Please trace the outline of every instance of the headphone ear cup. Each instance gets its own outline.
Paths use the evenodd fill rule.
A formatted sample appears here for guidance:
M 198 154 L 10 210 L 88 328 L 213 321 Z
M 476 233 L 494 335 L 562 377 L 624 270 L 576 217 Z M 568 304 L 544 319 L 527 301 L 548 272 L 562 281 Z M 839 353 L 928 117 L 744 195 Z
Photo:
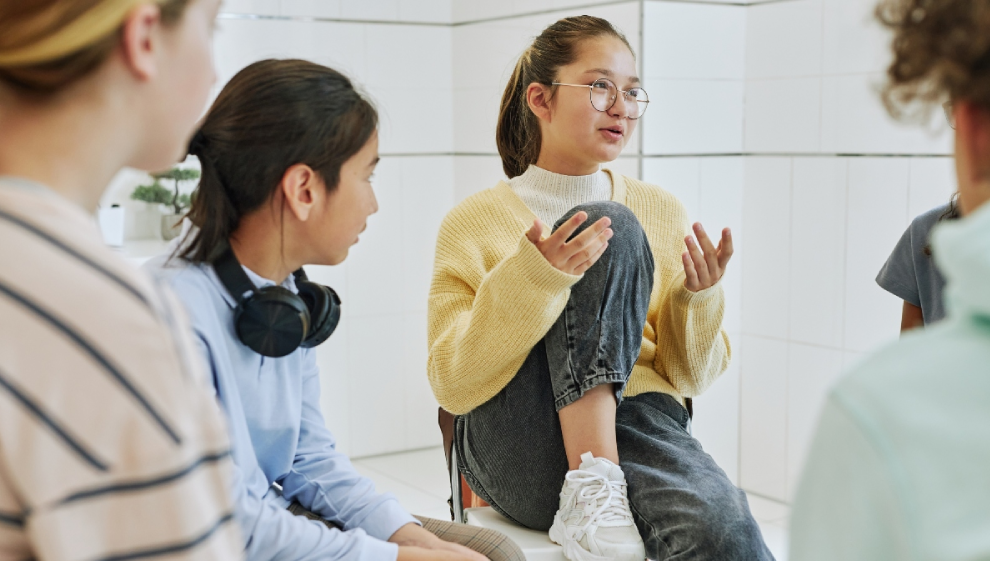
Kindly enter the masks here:
M 303 300 L 285 288 L 278 286 L 270 286 L 259 290 L 256 295 L 241 304 L 235 313 L 235 327 L 238 336 L 243 343 L 256 352 L 265 356 L 276 358 L 288 355 L 300 346 L 311 330 L 311 318 L 309 310 Z
M 340 301 L 335 292 L 328 287 L 304 280 L 297 280 L 296 285 L 299 292 L 299 296 L 309 308 L 312 321 L 310 332 L 300 345 L 305 348 L 315 347 L 327 340 L 336 328 L 340 317 Z

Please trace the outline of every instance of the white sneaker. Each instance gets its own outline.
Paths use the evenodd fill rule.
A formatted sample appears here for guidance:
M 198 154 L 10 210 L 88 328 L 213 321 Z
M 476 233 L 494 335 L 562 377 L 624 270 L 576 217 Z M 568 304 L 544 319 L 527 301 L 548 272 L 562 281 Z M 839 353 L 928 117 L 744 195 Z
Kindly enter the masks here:
M 563 547 L 564 556 L 571 561 L 643 561 L 645 557 L 645 548 L 630 511 L 624 475 L 620 467 L 605 458 L 594 458 L 589 451 L 581 456 L 582 462 L 579 469 L 567 472 L 560 496 L 560 505 L 549 533 L 550 539 Z

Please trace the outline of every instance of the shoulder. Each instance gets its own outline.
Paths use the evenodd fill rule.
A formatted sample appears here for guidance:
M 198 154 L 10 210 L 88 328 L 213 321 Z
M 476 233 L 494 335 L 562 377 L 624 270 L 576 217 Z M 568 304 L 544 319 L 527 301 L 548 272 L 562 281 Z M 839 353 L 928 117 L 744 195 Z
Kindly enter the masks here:
M 949 210 L 950 204 L 947 203 L 929 210 L 915 217 L 910 224 L 909 229 L 915 237 L 919 237 L 927 242 L 927 237 L 932 229 Z
M 656 185 L 628 177 L 622 176 L 626 186 L 626 198 L 627 204 L 637 215 L 641 212 L 647 215 L 665 217 L 681 224 L 687 223 L 687 213 L 683 204 L 671 193 Z
M 471 195 L 462 201 L 449 211 L 445 217 L 443 223 L 443 228 L 455 228 L 470 224 L 472 225 L 483 224 L 490 220 L 493 216 L 508 212 L 497 193 L 497 186 Z
M 161 255 L 150 260 L 141 267 L 161 283 L 178 298 L 195 327 L 200 328 L 228 307 L 223 288 L 210 266 L 206 264 L 197 264 L 169 255 Z

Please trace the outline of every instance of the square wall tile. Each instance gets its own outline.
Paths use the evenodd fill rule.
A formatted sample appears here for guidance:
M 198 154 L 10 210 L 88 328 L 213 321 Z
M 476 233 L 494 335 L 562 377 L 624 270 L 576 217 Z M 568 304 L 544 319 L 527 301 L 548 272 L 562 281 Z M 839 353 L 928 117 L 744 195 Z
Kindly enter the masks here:
M 497 156 L 459 156 L 454 157 L 454 204 L 456 205 L 468 197 L 483 190 L 495 187 L 499 181 L 505 180 L 501 159 Z
M 743 201 L 743 232 L 733 240 L 746 253 L 742 265 L 742 328 L 744 335 L 756 335 L 786 340 L 789 334 L 789 259 L 791 243 L 791 188 L 792 164 L 789 158 L 750 157 L 746 159 L 745 182 Z
M 400 157 L 385 157 L 379 164 L 372 181 L 379 208 L 378 212 L 368 218 L 367 229 L 361 234 L 359 243 L 351 248 L 347 261 L 347 281 L 349 302 L 343 303 L 351 318 L 357 318 L 399 313 L 404 309 L 405 297 L 403 291 L 396 289 L 396 269 L 402 262 L 402 244 L 395 241 L 403 239 L 402 174 L 402 162 Z
M 341 3 L 341 17 L 348 19 L 367 20 L 384 20 L 391 21 L 398 20 L 399 16 L 399 0 L 362 0 L 360 1 L 346 1 Z
M 897 337 L 899 333 L 902 301 L 879 287 L 874 280 L 908 224 L 907 209 L 910 158 L 851 158 L 849 164 L 846 281 L 844 348 L 851 351 L 871 351 L 879 345 Z
M 453 92 L 449 90 L 405 87 L 406 88 L 381 88 L 369 89 L 370 96 L 375 102 L 379 110 L 380 124 L 379 132 L 380 150 L 381 154 L 396 154 L 450 153 L 454 149 L 454 115 L 449 109 L 453 102 Z
M 644 154 L 650 155 L 697 154 L 733 154 L 742 152 L 743 130 L 743 99 L 744 83 L 740 81 L 697 81 L 648 79 L 644 85 L 650 96 L 650 107 L 639 125 L 644 127 Z
M 844 154 L 943 154 L 948 155 L 952 153 L 952 136 L 941 110 L 933 111 L 927 125 L 895 121 L 887 112 L 881 101 L 879 92 L 884 80 L 883 74 L 861 74 L 844 76 L 827 76 L 823 78 L 821 145 L 822 151 Z
M 453 0 L 399 0 L 399 20 L 404 21 L 425 22 L 452 23 L 453 11 Z
M 702 395 L 694 399 L 694 417 L 692 421 L 693 436 L 700 441 L 705 451 L 714 458 L 717 464 L 723 469 L 734 484 L 739 485 L 740 373 L 740 360 L 734 359 L 728 370 Z M 733 336 L 733 343 L 740 344 L 738 336 Z M 733 353 L 739 352 L 738 347 L 733 347 Z
M 821 79 L 817 77 L 763 80 L 750 80 L 746 82 L 745 107 L 745 151 L 750 152 L 788 153 L 803 152 L 817 152 L 820 147 L 821 115 Z
M 662 158 L 645 158 L 643 164 L 643 180 L 648 183 L 656 185 L 673 195 L 684 205 L 690 221 L 698 220 L 701 215 L 701 158 L 693 157 L 664 157 Z
M 388 349 L 390 342 L 382 336 L 384 327 L 403 325 L 403 314 L 387 314 L 375 317 L 349 317 L 347 363 L 350 402 L 362 405 L 351 409 L 351 454 L 355 457 L 367 456 L 397 451 L 405 449 L 407 438 L 405 426 L 408 422 L 406 415 L 407 377 L 411 375 L 411 369 L 403 361 L 404 355 L 399 349 Z M 373 387 L 373 399 L 368 393 Z
M 403 335 L 401 339 L 401 350 L 403 358 L 405 393 L 404 415 L 405 445 L 406 449 L 418 449 L 433 446 L 442 445 L 442 437 L 437 421 L 438 410 L 439 406 L 430 386 L 427 374 L 428 353 L 427 322 L 427 312 L 404 315 L 401 326 Z
M 777 500 L 786 501 L 787 431 L 787 373 L 788 343 L 781 341 L 743 335 L 742 339 L 740 429 L 740 485 L 743 489 Z
M 796 0 L 785 2 L 776 2 L 747 8 L 746 29 L 746 78 L 750 80 L 756 79 L 819 76 L 822 66 L 822 20 L 823 0 Z
M 402 249 L 401 267 L 402 277 L 401 287 L 394 288 L 403 292 L 403 311 L 426 313 L 430 285 L 432 277 L 437 237 L 442 220 L 453 206 L 454 194 L 454 173 L 453 156 L 402 158 L 402 187 L 401 191 L 402 225 L 402 235 L 399 242 Z
M 701 222 L 716 246 L 720 243 L 722 230 L 730 227 L 734 241 L 745 237 L 742 230 L 743 218 L 743 202 L 745 178 L 745 166 L 743 157 L 731 158 L 701 158 L 701 210 L 697 220 Z M 734 252 L 721 281 L 725 292 L 726 306 L 723 328 L 730 332 L 742 332 L 742 276 L 743 250 L 734 243 Z
M 322 413 L 327 427 L 336 439 L 337 449 L 346 454 L 351 454 L 351 422 L 352 418 L 350 386 L 352 373 L 349 368 L 347 355 L 349 319 L 343 318 L 330 338 L 316 349 L 317 364 L 320 370 L 320 397 Z M 321 282 L 314 278 L 314 282 Z
M 746 8 L 740 6 L 703 4 L 656 2 L 645 2 L 644 7 L 644 51 L 642 55 L 645 78 L 676 79 L 706 79 L 743 80 L 745 76 L 745 58 Z
M 847 161 L 839 158 L 795 158 L 792 195 L 792 223 L 790 257 L 790 288 L 789 308 L 790 340 L 841 349 L 843 340 L 846 239 L 845 235 L 846 213 Z
M 824 74 L 844 74 L 884 72 L 891 59 L 890 47 L 891 37 L 882 27 L 873 15 L 876 3 L 859 0 L 825 0 L 824 4 L 823 67 Z
M 912 158 L 910 162 L 910 173 L 908 207 L 908 216 L 909 220 L 931 209 L 948 203 L 952 196 L 958 189 L 954 158 L 949 157 L 944 158 Z
M 328 18 L 340 18 L 343 0 L 280 0 L 280 12 L 282 16 L 299 17 Z
M 367 85 L 374 88 L 404 89 L 408 88 L 429 89 L 439 94 L 448 93 L 453 86 L 453 70 L 452 61 L 453 35 L 450 28 L 438 26 L 369 24 L 367 28 L 366 48 L 369 65 Z M 441 94 L 433 103 L 420 107 L 420 111 L 433 114 L 447 111 L 450 107 L 449 103 L 443 104 L 444 98 Z
M 223 0 L 221 4 L 220 14 L 236 14 L 259 15 L 278 15 L 280 6 L 279 0 Z
M 492 88 L 472 88 L 470 89 L 455 89 L 453 93 L 453 113 L 456 117 L 453 122 L 454 134 L 454 148 L 457 153 L 497 154 L 497 149 L 495 137 L 500 105 L 500 92 Z
M 452 54 L 454 88 L 486 88 L 499 91 L 500 96 L 513 72 L 519 58 L 534 38 L 510 20 L 474 25 L 454 27 L 452 31 L 453 50 Z
M 843 351 L 791 343 L 788 348 L 789 356 L 788 360 L 787 433 L 787 501 L 793 499 L 808 450 L 816 428 L 820 414 L 829 390 L 840 377 L 843 371 Z

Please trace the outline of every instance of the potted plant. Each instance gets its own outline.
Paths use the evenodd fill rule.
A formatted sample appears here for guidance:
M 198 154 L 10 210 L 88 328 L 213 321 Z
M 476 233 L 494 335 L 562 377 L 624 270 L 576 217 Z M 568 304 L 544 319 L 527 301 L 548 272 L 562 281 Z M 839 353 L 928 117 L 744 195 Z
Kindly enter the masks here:
M 199 179 L 200 171 L 193 169 L 186 169 L 176 167 L 166 171 L 152 174 L 153 183 L 149 185 L 139 185 L 131 195 L 131 199 L 159 205 L 163 210 L 161 218 L 161 230 L 162 238 L 167 241 L 177 237 L 181 230 L 181 221 L 184 210 L 188 208 L 191 202 L 191 195 L 180 191 L 180 185 L 184 182 Z M 169 180 L 175 182 L 172 189 L 167 188 L 161 184 L 161 180 Z

